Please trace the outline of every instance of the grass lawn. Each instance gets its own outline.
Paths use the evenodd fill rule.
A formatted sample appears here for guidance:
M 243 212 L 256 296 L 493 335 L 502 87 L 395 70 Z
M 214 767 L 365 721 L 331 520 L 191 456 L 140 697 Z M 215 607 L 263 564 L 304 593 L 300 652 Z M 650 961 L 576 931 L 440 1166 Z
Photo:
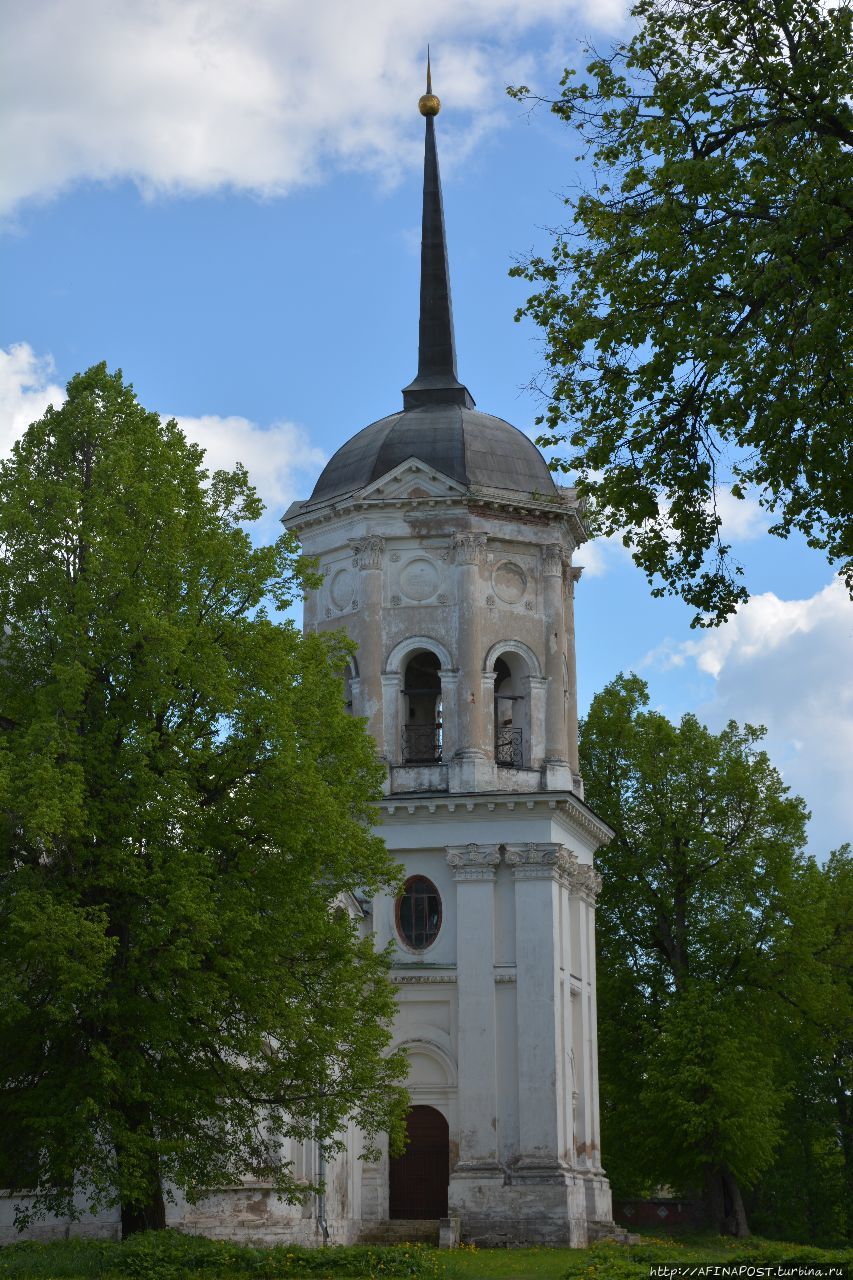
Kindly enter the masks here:
M 576 1262 L 581 1254 L 586 1258 L 589 1252 L 560 1248 L 486 1249 L 473 1251 L 464 1248 L 443 1254 L 447 1280 L 539 1280 L 562 1280 L 570 1266 Z
M 93 1241 L 68 1241 L 45 1245 L 23 1244 L 0 1247 L 0 1280 L 196 1280 L 242 1280 L 250 1276 L 258 1280 L 337 1280 L 340 1276 L 353 1280 L 532 1280 L 646 1280 L 652 1263 L 798 1264 L 821 1263 L 851 1267 L 853 1248 L 827 1250 L 755 1238 L 745 1241 L 705 1236 L 645 1237 L 635 1246 L 600 1244 L 579 1251 L 564 1248 L 480 1249 L 465 1247 L 449 1253 L 418 1246 L 334 1248 L 323 1250 L 280 1246 L 268 1249 L 252 1248 L 167 1232 L 138 1236 L 125 1244 Z
M 726 1263 L 752 1264 L 830 1262 L 849 1269 L 853 1263 L 853 1248 L 828 1250 L 755 1238 L 745 1241 L 735 1241 L 730 1238 L 694 1235 L 675 1237 L 645 1237 L 637 1245 L 621 1246 L 601 1243 L 587 1249 L 537 1248 L 513 1250 L 469 1250 L 464 1248 L 444 1255 L 447 1280 L 605 1280 L 648 1280 L 650 1265 L 665 1263 L 689 1264 Z

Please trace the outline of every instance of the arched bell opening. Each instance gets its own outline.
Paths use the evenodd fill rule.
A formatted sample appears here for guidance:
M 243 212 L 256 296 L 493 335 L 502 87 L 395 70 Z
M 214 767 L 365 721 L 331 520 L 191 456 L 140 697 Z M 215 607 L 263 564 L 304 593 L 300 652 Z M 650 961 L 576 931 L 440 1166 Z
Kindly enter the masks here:
M 402 703 L 402 764 L 437 764 L 442 758 L 442 696 L 439 658 L 431 651 L 419 650 L 409 656 L 403 674 Z
M 355 660 L 351 658 L 348 662 L 343 674 L 344 706 L 348 714 L 352 715 L 354 711 L 355 686 L 358 680 L 358 674 Z
M 518 769 L 526 767 L 530 759 L 531 736 L 530 725 L 530 670 L 523 656 L 514 652 L 504 652 L 494 661 L 495 689 L 495 761 L 498 766 Z
M 403 1154 L 390 1160 L 389 1175 L 389 1215 L 391 1219 L 409 1219 L 434 1220 L 447 1216 L 450 1160 L 449 1128 L 447 1119 L 435 1107 L 416 1105 L 411 1108 L 406 1118 L 407 1145 Z

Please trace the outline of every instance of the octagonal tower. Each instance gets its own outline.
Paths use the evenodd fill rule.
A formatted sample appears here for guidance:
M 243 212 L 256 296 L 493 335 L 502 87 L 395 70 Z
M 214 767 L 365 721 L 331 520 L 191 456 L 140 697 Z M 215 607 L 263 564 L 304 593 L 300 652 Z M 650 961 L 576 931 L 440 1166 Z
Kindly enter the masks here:
M 359 431 L 334 454 L 307 500 L 294 503 L 283 518 L 324 573 L 323 585 L 305 599 L 305 630 L 343 629 L 358 644 L 346 691 L 354 715 L 363 716 L 387 767 L 381 834 L 406 871 L 406 888 L 398 901 L 380 897 L 371 906 L 377 945 L 394 941 L 399 994 L 396 1041 L 408 1050 L 413 1107 L 407 1156 L 363 1168 L 360 1202 L 365 1231 L 401 1220 L 459 1217 L 464 1237 L 481 1242 L 584 1242 L 612 1228 L 609 1187 L 600 1163 L 596 1034 L 594 911 L 598 882 L 593 852 L 612 833 L 585 805 L 578 765 L 574 627 L 575 552 L 586 537 L 576 493 L 556 486 L 545 461 L 527 436 L 500 418 L 481 412 L 458 377 L 434 118 L 439 106 L 429 84 L 420 106 L 426 118 L 418 372 L 403 392 L 403 408 Z

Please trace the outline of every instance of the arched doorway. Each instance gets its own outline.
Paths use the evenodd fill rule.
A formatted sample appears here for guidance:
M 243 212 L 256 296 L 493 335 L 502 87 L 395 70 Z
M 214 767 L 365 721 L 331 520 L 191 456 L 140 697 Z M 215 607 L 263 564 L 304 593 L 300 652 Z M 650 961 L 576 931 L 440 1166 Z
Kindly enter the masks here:
M 426 650 L 412 653 L 405 667 L 403 690 L 402 764 L 432 764 L 442 761 L 442 721 L 440 659 L 433 653 Z
M 529 760 L 531 747 L 529 694 L 529 669 L 523 657 L 513 652 L 507 652 L 496 658 L 493 669 L 495 673 L 495 760 L 497 765 L 517 769 L 524 768 Z
M 389 1213 L 391 1219 L 436 1219 L 448 1216 L 449 1156 L 449 1128 L 446 1118 L 432 1106 L 413 1106 L 406 1117 L 407 1143 L 404 1155 L 390 1159 L 389 1184 Z

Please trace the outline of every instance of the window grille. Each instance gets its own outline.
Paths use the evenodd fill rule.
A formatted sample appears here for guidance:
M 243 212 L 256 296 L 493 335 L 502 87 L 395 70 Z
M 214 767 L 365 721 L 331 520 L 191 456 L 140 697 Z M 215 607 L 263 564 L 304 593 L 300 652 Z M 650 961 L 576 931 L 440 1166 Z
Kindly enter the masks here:
M 440 896 L 434 884 L 424 876 L 415 876 L 408 879 L 397 903 L 397 926 L 399 935 L 408 946 L 417 950 L 423 950 L 430 946 L 437 936 L 441 927 L 442 911 Z
M 519 769 L 523 767 L 523 730 L 519 728 L 499 727 L 496 732 L 495 745 L 495 759 L 498 766 Z

